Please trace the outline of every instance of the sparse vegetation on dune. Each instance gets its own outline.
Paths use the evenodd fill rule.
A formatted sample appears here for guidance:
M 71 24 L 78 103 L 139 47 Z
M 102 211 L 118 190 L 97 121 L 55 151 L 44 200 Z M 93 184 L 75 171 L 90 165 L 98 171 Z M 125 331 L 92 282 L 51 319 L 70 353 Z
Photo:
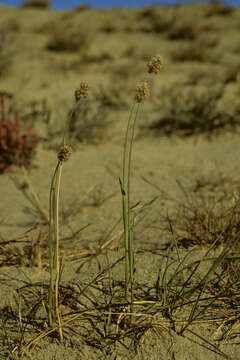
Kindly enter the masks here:
M 175 135 L 178 133 L 182 136 L 203 135 L 211 139 L 214 136 L 221 134 L 223 130 L 231 132 L 239 131 L 240 116 L 239 109 L 239 102 L 232 102 L 232 107 L 236 109 L 233 113 L 219 109 L 219 104 L 224 96 L 224 85 L 216 86 L 212 86 L 210 91 L 207 86 L 202 87 L 198 87 L 186 85 L 186 86 L 175 84 L 165 90 L 160 97 L 160 101 L 159 112 L 156 109 L 156 113 L 159 113 L 158 118 L 149 125 L 142 125 L 139 136 L 149 133 L 149 130 L 156 136 L 167 134 L 168 136 Z
M 0 297 L 0 358 L 32 360 L 54 357 L 61 348 L 61 358 L 98 359 L 177 359 L 179 352 L 174 349 L 175 339 L 188 340 L 215 358 L 236 360 L 223 344 L 239 342 L 240 228 L 239 178 L 217 167 L 217 175 L 192 176 L 188 184 L 176 179 L 181 198 L 170 195 L 171 169 L 163 165 L 168 159 L 161 144 L 142 162 L 135 157 L 135 149 L 145 152 L 142 138 L 153 143 L 157 138 L 171 141 L 171 137 L 179 138 L 184 145 L 187 138 L 207 138 L 214 142 L 218 135 L 239 131 L 240 116 L 239 89 L 239 64 L 236 59 L 237 47 L 233 46 L 229 57 L 219 59 L 217 55 L 221 49 L 222 39 L 214 30 L 214 26 L 222 28 L 218 20 L 233 17 L 237 10 L 213 3 L 203 7 L 197 21 L 190 20 L 191 10 L 184 12 L 182 6 L 164 8 L 148 7 L 137 11 L 133 22 L 124 25 L 124 14 L 119 22 L 97 20 L 95 33 L 86 26 L 71 26 L 71 17 L 89 16 L 90 7 L 81 5 L 70 14 L 65 14 L 66 23 L 64 28 L 49 17 L 47 23 L 28 26 L 39 39 L 42 57 L 42 66 L 51 69 L 49 79 L 41 82 L 41 92 L 49 86 L 67 102 L 69 88 L 59 85 L 64 80 L 72 85 L 78 72 L 94 72 L 90 82 L 82 81 L 74 93 L 72 107 L 65 106 L 66 118 L 62 124 L 62 107 L 54 108 L 50 95 L 43 100 L 39 94 L 34 101 L 14 103 L 12 94 L 0 89 L 0 171 L 3 182 L 9 177 L 18 191 L 28 203 L 23 215 L 29 227 L 20 236 L 6 237 L 1 234 L 1 228 L 9 220 L 0 216 L 0 281 L 4 295 Z M 82 190 L 85 163 L 90 170 L 94 167 L 93 148 L 103 157 L 103 186 L 90 184 Z M 152 47 L 138 51 L 139 36 L 147 36 L 148 45 L 158 37 L 158 49 L 163 48 L 163 56 L 148 57 Z M 43 177 L 36 182 L 31 168 L 33 156 L 37 151 L 45 151 L 45 160 L 41 162 Z M 122 153 L 113 153 L 111 159 L 102 154 L 115 136 L 115 127 L 120 135 Z M 48 208 L 38 187 L 46 176 L 50 161 Z M 85 195 L 72 201 L 66 205 L 63 200 L 65 194 L 74 187 Z M 5 45 L 0 43 L 0 78 L 10 76 L 3 65 Z M 156 167 L 143 176 L 143 167 L 154 159 L 155 153 L 160 152 Z M 144 60 L 147 75 L 133 87 L 128 82 L 139 75 Z M 49 6 L 49 2 L 29 1 L 22 6 L 40 8 Z M 115 36 L 125 36 L 129 31 L 129 43 L 116 46 Z M 101 72 L 103 77 L 110 75 L 109 87 L 97 80 Z M 134 182 L 140 168 L 140 176 L 145 182 L 139 186 Z M 110 186 L 106 174 L 109 170 L 113 176 L 114 187 Z M 129 105 L 131 93 L 133 100 L 127 120 L 125 111 Z M 110 169 L 112 157 L 116 157 L 117 169 Z M 166 188 L 159 187 L 160 177 L 166 178 Z M 117 214 L 116 223 L 110 224 L 112 213 Z M 184 174 L 185 157 L 178 169 Z M 106 51 L 107 40 L 115 50 Z M 208 326 L 207 335 L 200 332 L 203 326 Z M 87 148 L 76 161 L 75 154 Z M 148 188 L 154 189 L 153 197 L 149 197 Z M 62 55 L 62 67 L 55 64 Z M 114 117 L 124 111 L 124 119 Z M 31 61 L 39 56 L 38 47 Z M 102 45 L 99 50 L 95 46 L 100 40 Z M 142 119 L 143 106 L 148 107 Z M 216 67 L 220 73 L 210 74 Z M 214 24 L 207 23 L 209 18 L 215 20 Z M 58 84 L 57 76 L 63 76 Z M 146 121 L 147 113 L 152 121 Z M 194 149 L 186 146 L 186 152 Z M 157 211 L 151 211 L 156 205 Z

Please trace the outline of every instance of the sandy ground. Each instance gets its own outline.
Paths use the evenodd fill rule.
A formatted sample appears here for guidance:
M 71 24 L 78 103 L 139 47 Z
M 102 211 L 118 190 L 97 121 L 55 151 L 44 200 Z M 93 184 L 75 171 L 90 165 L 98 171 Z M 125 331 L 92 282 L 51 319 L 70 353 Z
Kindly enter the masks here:
M 189 81 L 196 79 L 195 88 L 211 89 L 217 81 L 222 82 L 229 69 L 239 63 L 239 9 L 229 15 L 204 16 L 208 8 L 200 5 L 157 9 L 153 17 L 170 17 L 177 13 L 178 22 L 183 16 L 187 23 L 195 19 L 200 30 L 209 25 L 210 31 L 199 30 L 198 36 L 205 41 L 216 37 L 219 42 L 214 49 L 209 50 L 209 57 L 202 61 L 175 61 L 171 54 L 193 39 L 170 40 L 164 32 L 151 31 L 151 15 L 141 16 L 141 9 L 133 10 L 120 9 L 99 11 L 90 9 L 79 11 L 59 12 L 48 10 L 8 8 L 0 5 L 0 26 L 6 39 L 8 65 L 0 77 L 0 91 L 13 94 L 16 105 L 24 112 L 30 102 L 46 100 L 51 113 L 51 120 L 56 129 L 61 129 L 67 113 L 71 106 L 74 91 L 81 81 L 88 81 L 93 91 L 104 87 L 107 100 L 113 96 L 115 103 L 123 101 L 119 107 L 107 102 L 104 110 L 112 123 L 107 127 L 102 139 L 96 144 L 87 141 L 74 145 L 72 158 L 64 165 L 61 185 L 60 218 L 70 209 L 74 209 L 73 202 L 84 198 L 93 185 L 97 186 L 98 192 L 89 195 L 82 211 L 66 225 L 62 219 L 61 234 L 61 252 L 68 248 L 62 278 L 62 284 L 72 284 L 80 281 L 90 281 L 99 270 L 99 262 L 104 269 L 105 256 L 100 254 L 98 261 L 92 261 L 89 266 L 80 255 L 81 251 L 95 252 L 110 239 L 109 231 L 113 228 L 111 236 L 121 231 L 121 197 L 118 178 L 121 174 L 123 139 L 128 117 L 128 110 L 134 95 L 135 84 L 144 78 L 147 60 L 157 53 L 162 55 L 165 63 L 163 73 L 151 77 L 152 95 L 141 111 L 138 119 L 137 136 L 141 126 L 149 123 L 161 113 L 161 96 L 168 87 L 174 84 L 182 88 L 182 97 Z M 170 137 L 164 135 L 153 137 L 150 132 L 136 139 L 134 146 L 132 180 L 132 202 L 143 204 L 155 199 L 136 228 L 134 241 L 137 250 L 146 249 L 136 255 L 136 279 L 146 284 L 156 279 L 162 256 L 169 244 L 169 239 L 160 226 L 167 211 L 172 215 L 176 209 L 176 201 L 184 201 L 184 196 L 176 180 L 190 188 L 196 178 L 205 177 L 211 179 L 219 178 L 218 168 L 226 176 L 236 178 L 239 174 L 238 146 L 240 137 L 236 134 L 224 131 L 208 140 L 203 134 L 186 138 L 178 135 L 177 131 Z M 209 322 L 192 325 L 183 337 L 166 330 L 162 319 L 161 336 L 149 332 L 141 349 L 134 353 L 119 343 L 114 347 L 98 347 L 66 341 L 63 345 L 46 337 L 38 343 L 37 349 L 26 353 L 23 359 L 158 359 L 195 360 L 228 358 L 234 360 L 239 359 L 239 332 L 233 341 L 219 342 L 215 337 L 217 324 Z M 17 238 L 33 227 L 28 239 L 37 239 L 39 228 L 46 234 L 47 228 L 39 214 L 33 211 L 33 207 L 22 191 L 17 188 L 12 178 L 17 177 L 21 183 L 25 181 L 20 169 L 13 167 L 9 174 L 0 174 L 0 216 L 4 221 L 0 228 L 1 242 Z M 46 139 L 38 147 L 32 167 L 27 170 L 33 189 L 38 195 L 43 209 L 47 212 L 51 178 L 56 164 L 56 151 L 50 145 L 58 144 L 61 138 L 57 135 L 49 140 L 46 125 L 40 115 L 35 121 L 35 131 Z M 48 282 L 48 274 L 44 266 L 7 266 L 3 263 L 0 268 L 0 313 L 8 306 L 16 306 L 15 290 L 29 282 Z M 62 35 L 77 34 L 82 38 L 89 37 L 76 51 L 50 51 L 47 47 L 52 35 L 60 31 Z M 230 112 L 236 109 L 240 87 L 239 76 L 227 85 L 220 106 Z M 118 237 L 109 243 L 110 261 L 114 261 L 123 254 L 122 238 Z M 123 279 L 123 262 L 114 269 L 116 279 Z M 69 240 L 73 233 L 87 224 L 91 225 Z M 0 358 L 8 358 L 6 340 Z M 90 206 L 98 197 L 105 200 L 98 206 Z M 201 256 L 202 249 L 196 249 L 196 256 Z M 90 92 L 89 102 L 94 98 Z M 161 322 L 160 315 L 155 320 Z M 104 114 L 100 120 L 105 121 Z M 154 250 L 155 254 L 146 250 Z

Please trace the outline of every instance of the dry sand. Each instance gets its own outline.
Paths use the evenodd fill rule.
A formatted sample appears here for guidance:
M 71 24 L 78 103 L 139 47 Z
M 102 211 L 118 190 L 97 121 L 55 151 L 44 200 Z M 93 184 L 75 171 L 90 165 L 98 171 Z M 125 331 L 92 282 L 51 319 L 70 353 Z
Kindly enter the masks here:
M 221 82 L 229 69 L 239 63 L 239 28 L 240 9 L 229 15 L 205 16 L 208 8 L 202 5 L 182 6 L 178 8 L 158 8 L 154 16 L 171 17 L 171 12 L 177 14 L 177 21 L 196 22 L 200 29 L 209 26 L 209 30 L 199 30 L 197 36 L 206 42 L 210 39 L 219 39 L 215 48 L 208 50 L 210 58 L 200 61 L 174 61 L 171 54 L 195 39 L 170 40 L 164 32 L 151 31 L 152 19 L 150 15 L 140 16 L 142 9 L 132 10 L 120 9 L 110 10 L 56 11 L 48 10 L 8 8 L 0 5 L 0 29 L 7 29 L 6 36 L 9 65 L 0 77 L 0 92 L 13 93 L 15 103 L 23 112 L 31 101 L 47 100 L 47 105 L 51 110 L 51 120 L 60 130 L 71 105 L 74 91 L 81 81 L 88 81 L 92 89 L 97 91 L 102 84 L 108 99 L 114 98 L 115 104 L 105 104 L 106 115 L 112 121 L 102 139 L 96 144 L 84 142 L 75 146 L 72 158 L 63 167 L 60 209 L 61 214 L 71 208 L 74 201 L 82 199 L 92 185 L 96 184 L 103 198 L 112 197 L 97 208 L 89 206 L 66 226 L 60 228 L 62 238 L 61 251 L 68 248 L 62 278 L 63 285 L 92 279 L 98 271 L 98 262 L 94 261 L 77 271 L 86 260 L 76 254 L 84 250 L 95 253 L 109 238 L 108 232 L 121 218 L 121 197 L 118 179 L 121 174 L 123 139 L 128 117 L 128 112 L 135 90 L 135 84 L 144 78 L 147 60 L 159 52 L 164 59 L 165 65 L 163 73 L 152 77 L 152 95 L 141 110 L 137 126 L 149 123 L 161 113 L 161 96 L 172 83 L 182 88 L 182 97 L 187 84 L 197 78 L 195 88 L 211 89 L 217 81 Z M 190 188 L 197 177 L 218 178 L 218 168 L 224 175 L 234 178 L 239 176 L 239 160 L 238 153 L 239 135 L 223 131 L 209 141 L 204 135 L 184 137 L 178 135 L 153 137 L 150 132 L 136 139 L 134 146 L 132 180 L 132 202 L 146 203 L 157 197 L 156 201 L 147 209 L 145 217 L 137 226 L 135 236 L 135 248 L 157 251 L 155 255 L 146 251 L 136 254 L 136 278 L 147 284 L 155 281 L 162 256 L 169 243 L 169 239 L 160 226 L 168 210 L 171 215 L 176 209 L 176 201 L 185 201 L 176 179 Z M 164 322 L 161 336 L 148 332 L 143 347 L 134 353 L 120 344 L 98 348 L 90 345 L 66 341 L 62 344 L 47 338 L 40 341 L 35 349 L 26 353 L 23 359 L 145 359 L 208 360 L 225 358 L 236 360 L 240 358 L 239 337 L 237 330 L 234 338 L 224 342 L 215 339 L 217 324 L 209 322 L 192 325 L 183 337 L 164 330 Z M 17 238 L 37 223 L 37 228 L 28 236 L 36 239 L 40 225 L 43 232 L 48 230 L 38 213 L 33 213 L 31 204 L 10 178 L 14 175 L 24 182 L 20 169 L 13 167 L 9 174 L 0 174 L 0 217 L 6 219 L 0 228 L 2 241 Z M 40 116 L 35 122 L 35 131 L 46 139 L 38 146 L 34 166 L 27 171 L 33 187 L 47 213 L 50 182 L 56 163 L 56 151 L 49 146 L 58 144 L 61 138 L 56 136 L 49 142 L 45 124 Z M 48 274 L 45 267 L 7 266 L 0 266 L 0 315 L 7 306 L 15 306 L 16 300 L 14 291 L 26 282 L 48 281 Z M 56 52 L 46 49 L 52 34 L 60 31 L 63 36 L 71 31 L 80 36 L 89 36 L 89 40 L 73 52 L 60 51 Z M 227 111 L 233 111 L 239 105 L 240 81 L 240 71 L 237 79 L 226 85 L 221 105 Z M 109 243 L 111 262 L 123 255 L 122 238 Z M 8 358 L 8 348 L 6 339 L 1 341 L 0 359 Z M 124 273 L 122 261 L 114 271 L 116 278 L 123 280 Z M 73 239 L 67 240 L 73 232 L 88 224 L 92 224 Z M 99 263 L 104 267 L 105 255 L 99 255 Z M 164 193 L 147 183 L 144 178 L 161 189 Z M 121 223 L 114 227 L 114 233 L 121 229 Z M 196 256 L 201 256 L 202 249 L 196 249 Z M 118 107 L 113 105 L 122 101 L 123 105 Z M 8 346 L 13 349 L 13 339 Z M 86 101 L 92 101 L 92 94 Z M 0 330 L 0 337 L 4 335 Z

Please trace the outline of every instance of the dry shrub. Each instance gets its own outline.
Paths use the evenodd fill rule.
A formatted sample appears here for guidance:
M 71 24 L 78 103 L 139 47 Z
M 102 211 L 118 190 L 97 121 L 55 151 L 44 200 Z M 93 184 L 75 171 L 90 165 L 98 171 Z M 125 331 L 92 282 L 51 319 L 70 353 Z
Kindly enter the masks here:
M 234 211 L 232 211 L 233 216 L 235 216 L 236 220 L 232 217 L 231 221 L 229 226 L 231 226 L 232 220 L 233 218 L 235 221 L 235 240 L 230 250 L 229 254 L 229 258 L 224 260 L 222 265 L 223 271 L 223 275 L 221 283 L 221 288 L 225 290 L 227 288 L 228 292 L 237 292 L 237 296 L 228 296 L 232 300 L 231 307 L 233 302 L 238 308 L 239 304 L 239 298 L 240 276 L 240 234 L 239 225 L 240 203 L 240 190 L 238 185 L 238 189 L 233 192 L 232 201 L 234 205 L 233 206 Z
M 236 103 L 235 106 L 230 108 L 226 107 L 222 110 L 219 109 L 218 103 L 222 99 L 224 86 L 223 84 L 210 88 L 206 86 L 186 86 L 175 84 L 172 86 L 163 90 L 159 97 L 160 105 L 153 111 L 158 113 L 158 119 L 154 121 L 148 126 L 144 125 L 140 128 L 146 135 L 146 131 L 152 130 L 156 136 L 161 134 L 187 136 L 203 134 L 211 139 L 211 136 L 219 134 L 224 130 L 237 131 L 240 123 L 240 113 L 239 104 Z
M 33 155 L 38 144 L 41 139 L 40 137 L 33 134 L 33 124 L 29 124 L 29 126 L 25 129 L 19 117 L 19 112 L 15 110 L 13 104 L 9 103 L 7 106 L 7 100 L 5 96 L 0 96 L 0 165 L 0 173 L 9 171 L 12 165 L 19 166 L 30 166 Z
M 170 222 L 174 229 L 178 246 L 183 247 L 189 250 L 192 246 L 206 247 L 208 248 L 214 244 L 215 250 L 227 247 L 227 256 L 222 260 L 221 267 L 210 282 L 207 287 L 208 292 L 213 296 L 221 299 L 220 309 L 226 318 L 230 317 L 235 314 L 239 307 L 240 266 L 239 257 L 240 241 L 240 208 L 239 185 L 239 177 L 233 178 L 229 176 L 224 176 L 221 170 L 218 168 L 218 177 L 211 175 L 211 177 L 196 177 L 192 186 L 182 185 L 178 180 L 178 184 L 184 196 L 184 200 L 178 201 L 176 213 L 170 216 Z M 165 227 L 165 221 L 163 227 L 164 231 L 171 232 L 171 227 Z M 220 308 L 217 308 L 218 313 Z
M 215 48 L 219 41 L 219 39 L 215 37 L 209 37 L 207 38 L 203 37 L 198 39 L 194 42 L 189 42 L 188 44 L 176 45 L 176 48 L 174 49 L 170 52 L 172 60 L 175 61 L 197 61 L 201 62 L 206 61 L 215 62 L 218 57 L 217 57 L 215 53 L 212 49 Z
M 138 16 L 137 16 L 139 20 L 144 19 L 153 20 L 157 18 L 158 16 L 157 10 L 155 6 L 154 8 L 153 6 L 151 7 L 144 7 L 141 9 L 140 10 Z
M 185 197 L 186 202 L 179 208 L 179 222 L 177 226 L 178 231 L 178 244 L 183 245 L 187 247 L 195 245 L 200 245 L 200 246 L 212 244 L 217 240 L 216 245 L 221 244 L 234 238 L 240 230 L 239 222 L 240 218 L 240 209 L 239 204 L 227 208 L 225 204 L 227 195 L 217 195 L 214 193 L 215 189 L 211 192 L 204 192 L 202 187 L 196 198 L 196 194 L 190 198 L 189 194 Z
M 203 48 L 200 48 L 197 44 L 193 43 L 188 44 L 182 45 L 175 49 L 171 51 L 171 56 L 172 60 L 176 62 L 189 61 L 197 61 L 201 62 L 207 60 L 209 56 L 208 50 Z
M 169 29 L 173 28 L 177 20 L 178 14 L 176 10 L 171 8 L 167 9 L 166 8 L 164 12 L 160 12 L 155 8 L 146 8 L 148 9 L 144 9 L 138 14 L 137 19 L 140 23 L 141 24 L 139 28 L 137 29 L 143 32 L 153 32 L 158 33 L 165 32 L 169 31 Z M 144 20 L 147 24 L 142 24 L 143 22 Z
M 100 31 L 107 33 L 112 33 L 116 32 L 118 28 L 116 24 L 110 20 L 108 20 L 100 27 Z
M 66 26 L 65 28 L 60 25 L 56 24 L 53 28 L 53 32 L 51 33 L 50 38 L 46 46 L 47 50 L 55 52 L 86 52 L 91 44 L 92 38 L 92 34 L 87 27 L 80 27 L 79 26 L 77 30 L 73 30 Z
M 27 231 L 27 232 L 18 238 L 12 240 L 6 241 L 2 241 L 0 244 L 0 262 L 1 266 L 10 266 L 37 267 L 41 268 L 42 266 L 47 264 L 48 252 L 48 246 L 47 241 L 48 233 L 43 231 L 39 228 L 37 233 L 34 228 Z
M 75 9 L 76 12 L 83 12 L 87 10 L 90 10 L 91 8 L 92 7 L 88 4 L 80 4 L 82 5 L 78 5 Z
M 193 22 L 177 21 L 179 22 L 174 22 L 172 26 L 170 28 L 168 32 L 168 39 L 171 40 L 195 40 L 199 32 L 199 27 L 195 24 L 197 23 Z
M 232 15 L 235 9 L 233 7 L 227 6 L 223 4 L 219 3 L 211 3 L 213 4 L 209 4 L 205 14 L 207 17 L 218 16 L 225 16 Z
M 23 8 L 28 8 L 45 9 L 49 9 L 51 6 L 51 0 L 27 0 L 20 6 Z
M 225 259 L 222 264 L 222 275 L 219 279 L 219 284 L 218 288 L 215 288 L 218 295 L 220 291 L 224 294 L 225 299 L 225 303 L 230 306 L 230 310 L 234 311 L 235 309 L 239 310 L 239 299 L 240 277 L 240 265 L 239 244 L 238 246 L 237 250 L 236 247 L 231 249 L 228 259 Z M 240 239 L 238 233 L 238 237 L 236 237 L 236 242 L 238 245 Z
M 240 62 L 229 67 L 225 70 L 224 79 L 225 84 L 227 84 L 233 82 L 240 82 Z
M 175 229 L 178 245 L 187 248 L 197 245 L 202 247 L 206 245 L 208 246 L 214 243 L 217 246 L 227 244 L 234 240 L 236 235 L 240 233 L 240 211 L 239 188 L 239 177 L 233 178 L 223 175 L 222 171 L 218 168 L 218 177 L 211 175 L 211 177 L 202 176 L 194 178 L 194 183 L 190 185 L 184 185 L 177 180 L 178 185 L 183 195 L 183 200 L 177 202 L 176 213 L 171 215 L 170 221 Z M 236 243 L 235 252 L 240 245 Z M 170 231 L 168 227 L 163 230 Z

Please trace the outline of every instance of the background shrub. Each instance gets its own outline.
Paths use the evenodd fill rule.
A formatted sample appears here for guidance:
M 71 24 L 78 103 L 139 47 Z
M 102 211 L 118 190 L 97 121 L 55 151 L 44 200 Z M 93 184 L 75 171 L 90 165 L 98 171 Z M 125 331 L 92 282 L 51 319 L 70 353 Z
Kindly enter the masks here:
M 6 97 L 1 95 L 0 98 L 0 173 L 9 171 L 12 165 L 21 166 L 23 165 L 27 167 L 30 165 L 32 157 L 37 146 L 41 138 L 33 134 L 33 126 L 31 123 L 25 130 L 19 119 L 19 113 L 14 108 L 12 104 L 7 105 Z

